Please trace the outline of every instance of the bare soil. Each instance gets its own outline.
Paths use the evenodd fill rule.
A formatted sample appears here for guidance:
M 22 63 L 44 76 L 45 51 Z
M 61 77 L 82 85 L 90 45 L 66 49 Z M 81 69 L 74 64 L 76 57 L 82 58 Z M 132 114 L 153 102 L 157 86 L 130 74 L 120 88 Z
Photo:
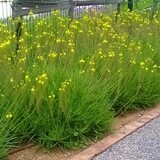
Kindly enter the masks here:
M 33 146 L 28 148 L 27 148 L 23 150 L 10 155 L 8 158 L 8 160 L 68 160 L 73 156 L 81 152 L 84 148 L 83 149 L 81 148 L 74 150 L 70 150 L 54 149 L 50 152 L 49 153 L 46 151 L 38 149 L 38 147 L 37 146 Z M 116 117 L 113 125 L 111 131 L 113 132 L 117 130 L 131 122 L 142 116 L 143 116 L 144 113 L 149 111 L 151 109 L 146 109 L 148 110 L 141 110 L 134 112 L 130 112 L 120 116 Z

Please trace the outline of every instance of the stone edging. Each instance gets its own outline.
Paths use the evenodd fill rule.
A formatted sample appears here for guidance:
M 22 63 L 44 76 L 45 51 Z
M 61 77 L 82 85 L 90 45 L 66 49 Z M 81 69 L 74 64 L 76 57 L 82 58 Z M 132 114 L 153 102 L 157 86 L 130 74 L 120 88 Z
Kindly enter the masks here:
M 76 155 L 69 159 L 72 160 L 91 160 L 97 155 L 103 152 L 114 144 L 117 143 L 124 138 L 133 132 L 142 127 L 153 119 L 159 116 L 160 116 L 160 106 L 159 106 L 147 112 L 142 116 L 136 120 L 135 120 L 128 124 L 123 127 L 114 133 L 98 142 L 92 145 L 88 148 Z

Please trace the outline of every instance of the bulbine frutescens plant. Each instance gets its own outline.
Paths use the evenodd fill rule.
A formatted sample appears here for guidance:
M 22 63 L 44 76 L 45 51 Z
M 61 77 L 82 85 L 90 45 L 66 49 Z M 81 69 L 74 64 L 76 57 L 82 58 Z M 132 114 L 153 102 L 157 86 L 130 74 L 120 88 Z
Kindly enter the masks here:
M 159 73 L 160 65 L 158 60 L 159 56 L 158 51 L 159 18 L 155 16 L 152 22 L 142 14 L 133 12 L 126 12 L 119 14 L 115 23 L 114 13 L 111 17 L 104 14 L 100 14 L 93 11 L 91 16 L 85 15 L 80 19 L 76 19 L 72 21 L 68 18 L 62 18 L 58 12 L 52 12 L 51 16 L 44 19 L 38 19 L 31 15 L 28 23 L 26 19 L 22 20 L 22 31 L 20 39 L 18 41 L 18 51 L 16 51 L 16 33 L 12 30 L 3 25 L 0 25 L 1 34 L 0 38 L 1 42 L 0 49 L 0 83 L 1 87 L 0 116 L 1 121 L 5 125 L 0 133 L 4 138 L 0 139 L 6 146 L 4 152 L 9 148 L 9 144 L 17 144 L 27 140 L 34 139 L 40 144 L 51 148 L 57 145 L 68 147 L 73 147 L 86 144 L 91 137 L 96 137 L 107 131 L 110 127 L 112 120 L 114 114 L 119 114 L 129 109 L 133 109 L 154 104 L 159 101 L 160 93 L 159 83 L 160 83 Z M 12 23 L 17 24 L 14 20 Z

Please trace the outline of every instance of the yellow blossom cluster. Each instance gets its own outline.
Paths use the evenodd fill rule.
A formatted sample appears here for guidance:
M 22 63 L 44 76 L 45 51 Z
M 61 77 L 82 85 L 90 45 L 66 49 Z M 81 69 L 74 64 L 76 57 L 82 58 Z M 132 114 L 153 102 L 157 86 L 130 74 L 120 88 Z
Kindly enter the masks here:
M 45 73 L 41 75 L 34 79 L 36 80 L 38 84 L 44 85 L 46 81 L 47 79 L 48 81 L 47 74 Z
M 71 79 L 67 80 L 65 80 L 65 81 L 61 83 L 61 88 L 60 86 L 59 91 L 64 92 L 65 92 L 68 87 L 69 87 L 71 83 Z

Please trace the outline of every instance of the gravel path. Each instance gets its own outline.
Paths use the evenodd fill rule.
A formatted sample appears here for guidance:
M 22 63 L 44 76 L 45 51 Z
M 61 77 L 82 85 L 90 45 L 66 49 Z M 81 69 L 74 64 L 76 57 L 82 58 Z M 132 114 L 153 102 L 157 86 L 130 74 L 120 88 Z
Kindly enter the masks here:
M 92 160 L 160 160 L 160 117 L 159 117 L 157 118 L 156 118 L 147 124 L 143 127 L 139 129 L 138 130 L 122 140 L 118 143 L 114 145 L 110 148 Z

